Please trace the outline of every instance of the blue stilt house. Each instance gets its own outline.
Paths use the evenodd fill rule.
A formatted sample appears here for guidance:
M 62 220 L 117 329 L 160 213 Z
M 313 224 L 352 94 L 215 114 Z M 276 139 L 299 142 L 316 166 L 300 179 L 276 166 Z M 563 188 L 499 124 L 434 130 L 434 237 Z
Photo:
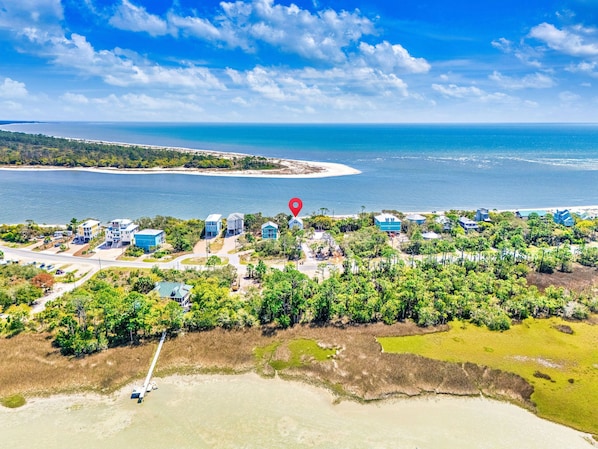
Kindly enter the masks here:
M 384 213 L 374 217 L 374 222 L 375 226 L 379 228 L 381 231 L 390 232 L 397 232 L 397 233 L 401 231 L 401 220 L 397 217 L 391 214 Z
M 264 223 L 261 228 L 262 236 L 263 239 L 277 239 L 278 235 L 278 225 L 272 222 L 273 221 L 269 221 L 265 223 Z

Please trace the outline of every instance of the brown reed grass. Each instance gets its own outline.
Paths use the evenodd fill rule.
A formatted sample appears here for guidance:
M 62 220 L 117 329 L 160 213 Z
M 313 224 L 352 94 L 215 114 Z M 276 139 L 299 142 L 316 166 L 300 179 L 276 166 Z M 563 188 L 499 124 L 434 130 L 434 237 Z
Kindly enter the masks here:
M 254 350 L 277 342 L 282 349 L 277 352 L 281 358 L 288 352 L 283 349 L 290 342 L 299 338 L 313 339 L 323 346 L 338 348 L 336 356 L 323 362 L 309 361 L 297 367 L 285 369 L 280 375 L 324 386 L 341 395 L 361 400 L 375 400 L 397 395 L 416 395 L 430 393 L 465 395 L 485 395 L 509 400 L 530 407 L 531 386 L 519 376 L 470 364 L 459 364 L 437 361 L 414 355 L 382 353 L 375 337 L 419 334 L 443 330 L 443 328 L 422 329 L 412 323 L 401 323 L 390 326 L 379 324 L 363 326 L 335 327 L 296 326 L 289 330 L 262 329 L 258 328 L 232 331 L 218 329 L 206 332 L 184 334 L 168 339 L 164 347 L 154 374 L 159 377 L 175 373 L 239 373 L 252 371 L 273 374 L 272 370 L 259 370 Z M 137 346 L 115 348 L 82 358 L 66 358 L 51 344 L 52 338 L 49 334 L 24 334 L 8 339 L 0 339 L 0 358 L 2 365 L 0 372 L 0 398 L 16 394 L 36 396 L 87 391 L 109 393 L 145 376 L 157 344 L 154 340 Z

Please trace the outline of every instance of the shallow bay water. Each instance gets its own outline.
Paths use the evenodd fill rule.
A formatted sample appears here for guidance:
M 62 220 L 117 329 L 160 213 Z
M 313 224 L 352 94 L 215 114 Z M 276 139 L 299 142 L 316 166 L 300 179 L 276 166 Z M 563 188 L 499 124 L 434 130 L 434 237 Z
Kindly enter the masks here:
M 203 218 L 212 213 L 227 215 L 233 212 L 253 213 L 260 212 L 271 216 L 287 211 L 288 199 L 301 196 L 304 206 L 302 214 L 323 210 L 328 214 L 358 214 L 364 208 L 368 211 L 394 209 L 407 212 L 486 207 L 490 209 L 545 208 L 598 205 L 598 125 L 552 124 L 506 125 L 271 125 L 111 123 L 34 123 L 2 126 L 1 129 L 76 138 L 239 152 L 270 157 L 342 163 L 360 170 L 358 175 L 313 179 L 245 178 L 167 174 L 120 175 L 70 171 L 31 172 L 27 171 L 0 171 L 0 223 L 16 223 L 31 219 L 39 223 L 63 223 L 74 217 L 81 219 L 91 217 L 106 221 L 119 217 L 135 219 L 143 216 L 170 215 L 181 218 Z
M 25 406 L 16 410 L 0 409 L 2 440 L 14 448 L 47 449 L 84 448 L 88 449 L 125 448 L 163 449 L 240 448 L 367 448 L 426 449 L 503 448 L 572 449 L 593 447 L 585 434 L 541 419 L 529 412 L 513 405 L 481 398 L 460 398 L 441 396 L 393 400 L 364 405 L 348 401 L 335 404 L 333 396 L 326 391 L 308 385 L 274 379 L 262 379 L 255 375 L 229 376 L 174 376 L 157 380 L 159 389 L 150 393 L 142 405 L 129 398 L 130 387 L 110 397 L 99 397 L 94 395 L 62 396 L 32 400 Z

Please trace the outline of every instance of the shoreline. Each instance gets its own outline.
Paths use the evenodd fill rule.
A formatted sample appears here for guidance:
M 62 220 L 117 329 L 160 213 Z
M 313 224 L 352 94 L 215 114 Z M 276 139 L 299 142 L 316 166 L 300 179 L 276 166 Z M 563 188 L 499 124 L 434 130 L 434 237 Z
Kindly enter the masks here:
M 227 406 L 232 397 L 241 401 L 241 408 L 257 407 L 262 420 L 265 406 L 276 419 L 286 419 L 285 411 L 274 405 L 281 394 L 290 394 L 289 403 L 294 410 L 309 407 L 316 415 L 332 411 L 335 417 L 343 417 L 343 421 L 355 415 L 364 416 L 377 415 L 372 419 L 379 420 L 385 415 L 392 423 L 394 414 L 404 415 L 401 420 L 405 429 L 412 429 L 417 436 L 421 430 L 414 424 L 429 421 L 447 420 L 446 430 L 441 433 L 436 444 L 429 444 L 436 447 L 438 442 L 449 442 L 442 433 L 453 436 L 453 432 L 468 434 L 483 422 L 489 427 L 483 434 L 500 447 L 510 447 L 523 436 L 516 430 L 511 442 L 504 441 L 503 426 L 531 427 L 551 435 L 544 437 L 543 445 L 556 439 L 560 448 L 564 443 L 570 447 L 595 447 L 591 434 L 548 420 L 509 402 L 483 396 L 467 396 L 424 394 L 412 397 L 386 397 L 377 401 L 361 402 L 339 398 L 329 389 L 301 379 L 267 378 L 252 372 L 231 374 L 169 374 L 155 378 L 159 388 L 147 396 L 145 405 L 140 405 L 129 396 L 136 382 L 128 383 L 112 393 L 80 392 L 69 394 L 58 394 L 45 397 L 34 397 L 23 406 L 15 409 L 0 409 L 0 415 L 4 415 L 5 419 L 15 421 L 12 432 L 20 432 L 18 422 L 49 419 L 53 424 L 56 420 L 67 419 L 75 426 L 89 427 L 88 419 L 94 422 L 93 430 L 98 433 L 106 432 L 112 436 L 123 435 L 135 427 L 134 422 L 152 419 L 144 414 L 159 415 L 158 419 L 174 416 L 176 410 L 187 416 L 189 406 L 198 411 L 195 419 L 202 420 L 205 410 L 196 406 L 196 399 L 206 394 L 211 398 L 216 391 L 224 404 L 211 409 L 210 413 L 228 415 Z M 450 417 L 456 413 L 468 415 L 472 420 L 481 419 L 480 423 L 471 423 L 469 419 L 456 428 Z M 305 416 L 293 414 L 304 429 L 312 428 L 314 424 Z M 495 430 L 487 434 L 496 424 L 496 419 L 503 423 Z M 184 429 L 190 424 L 186 421 L 176 427 Z M 527 438 L 534 441 L 539 436 L 532 433 Z M 429 414 L 438 414 L 439 417 L 423 418 Z M 256 399 L 256 403 L 249 404 L 248 399 Z M 473 447 L 470 443 L 460 447 Z M 237 431 L 245 432 L 244 426 Z M 475 442 L 479 437 L 473 436 Z
M 104 174 L 133 175 L 185 175 L 231 177 L 272 178 L 301 179 L 334 177 L 356 175 L 362 172 L 344 164 L 323 162 L 305 161 L 285 159 L 268 159 L 285 166 L 285 168 L 264 170 L 219 170 L 183 168 L 165 168 L 129 169 L 106 167 L 69 167 L 47 166 L 0 166 L 0 171 L 79 171 Z
M 537 417 L 555 423 L 559 422 L 538 413 L 530 399 L 531 390 L 527 381 L 517 375 L 496 370 L 429 359 L 409 354 L 398 354 L 382 352 L 377 338 L 385 336 L 421 335 L 446 330 L 443 326 L 424 330 L 410 322 L 387 326 L 380 323 L 339 329 L 334 327 L 314 328 L 302 326 L 265 335 L 259 327 L 235 332 L 218 329 L 196 333 L 184 333 L 167 341 L 160 357 L 155 375 L 155 379 L 177 376 L 250 375 L 268 380 L 275 379 L 299 382 L 318 389 L 342 402 L 382 404 L 401 399 L 455 397 L 460 398 L 482 397 L 530 411 Z M 0 397 L 18 393 L 33 400 L 63 396 L 95 395 L 103 401 L 118 395 L 142 381 L 155 350 L 156 340 L 150 339 L 140 346 L 117 347 L 81 358 L 63 357 L 52 345 L 45 334 L 23 334 L 9 340 L 0 340 L 0 352 L 8 366 L 14 366 L 13 372 L 0 373 Z M 274 354 L 278 359 L 285 360 L 289 357 L 288 344 L 297 339 L 316 340 L 320 346 L 339 348 L 332 363 L 310 361 L 299 367 L 274 370 L 267 356 L 256 359 L 255 348 L 266 348 L 276 341 L 279 347 Z
M 110 174 L 178 174 L 212 176 L 271 178 L 296 178 L 300 179 L 334 177 L 360 174 L 361 171 L 347 165 L 338 163 L 313 161 L 268 157 L 264 157 L 268 161 L 282 166 L 282 168 L 259 170 L 235 170 L 187 168 L 183 167 L 175 168 L 167 168 L 157 167 L 138 169 L 107 167 L 70 167 L 48 166 L 10 166 L 4 165 L 0 166 L 0 170 L 19 170 L 32 171 L 43 170 L 52 171 L 71 170 Z M 204 154 L 216 157 L 228 159 L 239 157 L 263 157 L 254 154 L 168 146 L 129 143 L 55 136 L 47 136 L 54 138 L 72 141 L 124 147 L 133 147 L 198 154 Z

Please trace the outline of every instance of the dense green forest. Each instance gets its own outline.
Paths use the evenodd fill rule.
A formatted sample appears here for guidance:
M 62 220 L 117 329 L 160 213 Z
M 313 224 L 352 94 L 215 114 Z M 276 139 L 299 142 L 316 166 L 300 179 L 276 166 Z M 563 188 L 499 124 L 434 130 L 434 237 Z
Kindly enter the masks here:
M 214 155 L 191 151 L 180 151 L 132 145 L 120 145 L 67 139 L 13 132 L 0 131 L 0 165 L 23 166 L 90 167 L 105 167 L 127 169 L 166 168 L 181 168 L 240 170 L 266 170 L 280 168 L 277 164 L 263 157 L 249 156 L 221 157 Z

